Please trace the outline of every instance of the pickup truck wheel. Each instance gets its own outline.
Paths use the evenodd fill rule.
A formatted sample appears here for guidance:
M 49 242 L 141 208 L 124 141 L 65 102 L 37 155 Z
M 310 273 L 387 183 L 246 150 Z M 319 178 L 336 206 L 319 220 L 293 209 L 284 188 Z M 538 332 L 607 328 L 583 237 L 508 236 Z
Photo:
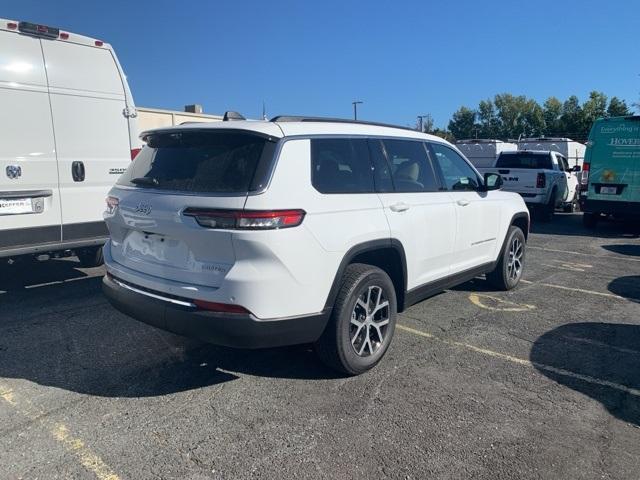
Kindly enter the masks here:
M 583 215 L 583 226 L 589 229 L 594 229 L 596 226 L 598 222 L 599 218 L 599 214 L 595 213 L 588 212 L 584 212 Z
M 570 203 L 566 204 L 563 208 L 564 213 L 573 213 L 577 211 L 578 211 L 579 207 L 578 195 L 576 191 L 573 198 Z
M 82 267 L 87 268 L 98 267 L 104 263 L 103 252 L 102 246 L 97 247 L 85 248 L 77 251 L 76 254 Z
M 388 275 L 379 268 L 364 264 L 353 264 L 348 266 L 343 276 L 341 286 L 333 308 L 331 317 L 322 335 L 315 345 L 315 350 L 322 361 L 330 367 L 348 375 L 358 375 L 372 368 L 382 359 L 392 340 L 395 328 L 397 313 L 397 304 L 394 286 Z
M 525 248 L 526 240 L 523 232 L 519 227 L 512 225 L 508 230 L 506 242 L 495 269 L 485 276 L 491 285 L 500 290 L 510 290 L 516 287 L 522 277 L 525 261 Z

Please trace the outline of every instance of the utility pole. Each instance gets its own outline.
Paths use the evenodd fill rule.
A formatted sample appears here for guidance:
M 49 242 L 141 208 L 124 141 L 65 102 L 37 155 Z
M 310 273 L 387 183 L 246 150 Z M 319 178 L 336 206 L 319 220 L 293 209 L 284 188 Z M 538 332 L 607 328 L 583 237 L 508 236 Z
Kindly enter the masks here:
M 363 103 L 363 101 L 354 101 L 352 102 L 354 115 L 354 120 L 357 120 L 357 105 Z
M 419 115 L 417 116 L 418 122 L 419 130 L 422 134 L 424 131 L 424 118 L 425 118 L 429 117 L 428 113 L 427 115 Z

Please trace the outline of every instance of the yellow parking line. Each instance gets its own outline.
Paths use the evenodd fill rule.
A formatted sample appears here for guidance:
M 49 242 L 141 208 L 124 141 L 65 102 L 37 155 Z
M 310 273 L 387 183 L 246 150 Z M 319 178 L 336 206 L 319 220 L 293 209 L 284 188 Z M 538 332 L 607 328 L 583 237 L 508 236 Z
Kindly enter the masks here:
M 441 338 L 429 333 L 399 324 L 395 325 L 399 329 L 418 336 L 434 340 L 453 347 L 462 348 L 520 365 L 534 367 L 540 370 L 544 370 L 552 373 L 576 379 L 593 384 L 607 387 L 621 391 L 628 394 L 640 397 L 640 390 L 616 383 L 573 372 L 565 369 L 558 368 L 509 355 L 482 348 L 465 343 Z
M 29 420 L 38 423 L 48 431 L 54 439 L 58 442 L 69 452 L 75 455 L 81 464 L 89 471 L 93 473 L 98 480 L 120 480 L 119 476 L 97 455 L 90 450 L 79 438 L 73 436 L 65 424 L 51 421 L 47 416 L 45 411 L 35 406 L 27 399 L 17 399 L 14 391 L 1 383 L 0 384 L 0 398 L 15 409 L 19 413 Z
M 618 299 L 624 300 L 625 298 L 621 296 L 613 294 L 577 288 L 563 286 L 561 285 L 552 284 L 540 282 L 536 282 L 524 280 L 521 280 L 522 283 L 536 285 L 565 290 L 601 296 Z

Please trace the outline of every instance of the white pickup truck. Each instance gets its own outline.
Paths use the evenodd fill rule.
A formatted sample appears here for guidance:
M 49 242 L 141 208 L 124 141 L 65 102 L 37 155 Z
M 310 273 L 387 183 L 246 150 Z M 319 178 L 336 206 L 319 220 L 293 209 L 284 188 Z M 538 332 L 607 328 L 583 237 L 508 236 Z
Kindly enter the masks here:
M 578 206 L 578 179 L 576 172 L 580 171 L 580 166 L 569 167 L 566 158 L 558 152 L 546 151 L 518 150 L 520 151 L 502 152 L 497 159 L 494 168 L 479 168 L 482 173 L 489 172 L 498 172 L 502 177 L 504 182 L 502 189 L 508 191 L 519 193 L 530 209 L 537 209 L 550 221 L 556 208 L 561 208 L 566 212 L 574 212 Z

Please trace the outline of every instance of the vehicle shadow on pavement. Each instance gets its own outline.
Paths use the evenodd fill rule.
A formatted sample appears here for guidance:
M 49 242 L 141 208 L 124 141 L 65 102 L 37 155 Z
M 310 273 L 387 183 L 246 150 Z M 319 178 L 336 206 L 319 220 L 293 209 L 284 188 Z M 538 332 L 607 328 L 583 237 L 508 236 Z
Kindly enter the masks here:
M 84 281 L 57 284 L 0 295 L 0 378 L 24 379 L 37 384 L 95 396 L 112 397 L 153 397 L 202 388 L 235 380 L 242 374 L 266 377 L 304 379 L 342 378 L 320 363 L 309 346 L 259 350 L 239 350 L 214 346 L 168 333 L 131 319 L 112 308 L 101 293 L 101 276 Z
M 626 422 L 640 426 L 640 325 L 626 324 L 591 323 L 573 323 L 561 326 L 544 334 L 535 341 L 530 354 L 530 360 L 541 373 L 560 384 L 582 393 L 598 401 L 614 416 Z
M 21 290 L 26 287 L 54 282 L 62 282 L 84 278 L 88 276 L 86 272 L 79 270 L 80 264 L 73 258 L 51 260 L 42 262 L 29 258 L 24 258 L 11 265 L 4 263 L 0 265 L 0 291 L 5 291 L 9 292 Z
M 631 222 L 604 219 L 598 223 L 597 227 L 593 229 L 588 229 L 582 225 L 582 214 L 567 214 L 557 213 L 554 219 L 549 222 L 545 222 L 534 216 L 531 217 L 531 224 L 530 229 L 531 233 L 551 235 L 576 236 L 604 238 L 640 238 L 640 227 Z
M 602 245 L 602 248 L 612 252 L 618 254 L 636 257 L 640 257 L 640 244 L 614 244 L 610 245 Z
M 640 275 L 636 276 L 629 276 L 619 277 L 609 283 L 608 290 L 615 294 L 635 302 L 640 303 Z

